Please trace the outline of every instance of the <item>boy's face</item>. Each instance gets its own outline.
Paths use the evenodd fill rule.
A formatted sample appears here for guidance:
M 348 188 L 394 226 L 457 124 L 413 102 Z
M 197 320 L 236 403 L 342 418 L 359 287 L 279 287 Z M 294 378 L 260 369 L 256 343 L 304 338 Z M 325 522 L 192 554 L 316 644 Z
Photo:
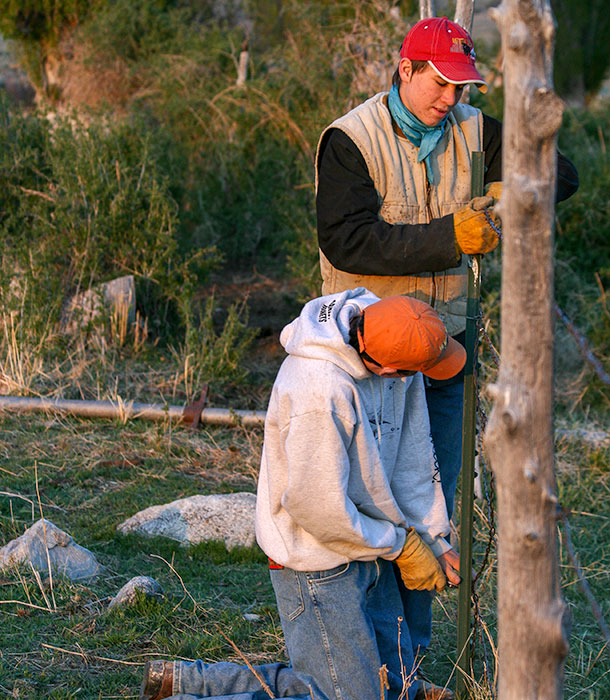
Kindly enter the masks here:
M 371 372 L 379 376 L 387 378 L 396 378 L 408 376 L 413 376 L 417 372 L 409 370 L 404 370 L 380 366 L 378 363 L 369 360 L 361 355 L 362 361 L 367 369 Z
M 435 126 L 440 123 L 457 103 L 462 95 L 464 86 L 446 82 L 428 65 L 424 70 L 413 73 L 410 59 L 402 58 L 399 64 L 399 72 L 401 79 L 401 84 L 399 92 L 403 104 L 422 122 L 428 126 Z

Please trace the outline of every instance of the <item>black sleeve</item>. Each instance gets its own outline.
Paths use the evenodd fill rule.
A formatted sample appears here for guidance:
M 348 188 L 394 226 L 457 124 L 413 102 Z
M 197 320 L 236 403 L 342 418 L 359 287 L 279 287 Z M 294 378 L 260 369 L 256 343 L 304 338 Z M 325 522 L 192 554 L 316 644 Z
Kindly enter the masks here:
M 403 275 L 415 273 L 440 271 L 460 265 L 455 246 L 452 215 L 445 216 L 428 224 L 388 224 L 379 215 L 381 203 L 362 155 L 351 139 L 341 130 L 333 129 L 328 134 L 320 150 L 318 174 L 318 187 L 316 199 L 319 246 L 331 263 L 337 268 L 350 273 L 373 275 Z
M 502 124 L 497 120 L 483 114 L 483 146 L 485 153 L 485 183 L 500 181 L 502 177 Z M 558 151 L 556 202 L 560 202 L 572 196 L 577 190 L 579 186 L 579 180 L 576 168 L 568 158 Z

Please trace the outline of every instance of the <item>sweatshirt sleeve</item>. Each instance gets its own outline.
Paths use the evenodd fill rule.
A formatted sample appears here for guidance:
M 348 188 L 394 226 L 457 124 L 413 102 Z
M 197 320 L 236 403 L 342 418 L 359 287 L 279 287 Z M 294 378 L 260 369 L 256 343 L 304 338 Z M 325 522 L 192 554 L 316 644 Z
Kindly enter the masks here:
M 348 482 L 350 470 L 348 447 L 352 437 L 354 425 L 334 412 L 313 411 L 292 417 L 284 432 L 284 451 L 287 456 L 287 485 L 282 495 L 281 504 L 296 524 L 324 546 L 351 560 L 369 560 L 378 557 L 393 559 L 398 555 L 404 544 L 406 529 L 396 526 L 388 520 L 376 519 L 360 512 L 348 496 Z
M 459 265 L 459 260 L 456 252 L 452 214 L 427 224 L 389 224 L 379 216 L 380 205 L 378 196 L 362 155 L 351 139 L 342 130 L 332 129 L 322 144 L 318 172 L 318 186 L 316 200 L 319 247 L 336 268 L 352 273 L 376 275 L 403 275 L 444 270 Z

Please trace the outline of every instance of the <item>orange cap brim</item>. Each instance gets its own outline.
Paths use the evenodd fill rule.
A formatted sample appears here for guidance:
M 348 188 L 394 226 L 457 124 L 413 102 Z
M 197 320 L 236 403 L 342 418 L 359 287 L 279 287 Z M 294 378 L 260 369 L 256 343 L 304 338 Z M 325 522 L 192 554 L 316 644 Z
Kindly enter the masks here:
M 433 379 L 441 380 L 450 379 L 459 373 L 465 365 L 466 359 L 466 350 L 459 342 L 449 336 L 447 342 L 447 346 L 440 358 L 431 368 L 420 371 L 425 375 Z

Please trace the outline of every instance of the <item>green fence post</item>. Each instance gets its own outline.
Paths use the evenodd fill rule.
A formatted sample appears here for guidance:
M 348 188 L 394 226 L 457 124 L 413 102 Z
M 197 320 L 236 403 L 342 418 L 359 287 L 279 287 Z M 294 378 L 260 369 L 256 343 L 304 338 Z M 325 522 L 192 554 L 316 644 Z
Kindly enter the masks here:
M 470 675 L 471 669 L 470 641 L 471 623 L 472 549 L 475 445 L 476 431 L 476 369 L 477 321 L 479 314 L 480 286 L 480 255 L 473 255 L 470 261 L 468 273 L 468 287 L 466 333 L 465 342 L 467 357 L 464 373 L 464 404 L 462 437 L 460 536 L 460 574 L 462 579 L 458 593 L 457 649 L 456 692 L 458 699 L 466 697 L 467 688 L 466 677 Z M 472 152 L 471 197 L 484 195 L 484 152 Z

